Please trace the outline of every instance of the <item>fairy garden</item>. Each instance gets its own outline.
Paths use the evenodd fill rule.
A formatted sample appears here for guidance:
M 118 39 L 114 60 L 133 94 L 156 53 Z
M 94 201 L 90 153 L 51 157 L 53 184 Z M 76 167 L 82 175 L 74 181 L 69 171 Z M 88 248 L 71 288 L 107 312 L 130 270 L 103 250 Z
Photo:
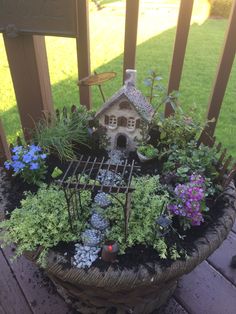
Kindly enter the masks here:
M 167 267 L 177 260 L 187 260 L 194 250 L 194 241 L 203 235 L 209 227 L 214 225 L 222 214 L 222 206 L 227 208 L 227 201 L 223 196 L 223 191 L 229 184 L 234 171 L 229 172 L 229 161 L 224 162 L 220 145 L 214 144 L 214 139 L 209 137 L 208 145 L 204 145 L 199 139 L 205 127 L 188 114 L 184 113 L 178 103 L 177 94 L 166 95 L 160 85 L 161 78 L 152 70 L 145 82 L 150 91 L 146 98 L 135 86 L 136 71 L 128 69 L 124 86 L 102 105 L 98 113 L 91 112 L 80 106 L 74 106 L 69 110 L 57 111 L 54 116 L 47 117 L 39 123 L 33 133 L 31 142 L 26 144 L 20 142 L 12 148 L 12 159 L 5 162 L 8 205 L 5 212 L 6 219 L 0 224 L 2 245 L 16 244 L 16 255 L 32 253 L 40 266 L 47 267 L 49 252 L 57 252 L 58 263 L 63 265 L 63 269 L 83 269 L 86 273 L 95 268 L 103 274 L 109 269 L 134 269 L 142 265 L 150 272 L 155 272 L 155 263 Z M 175 110 L 175 114 L 165 118 L 162 112 L 166 103 L 170 104 Z

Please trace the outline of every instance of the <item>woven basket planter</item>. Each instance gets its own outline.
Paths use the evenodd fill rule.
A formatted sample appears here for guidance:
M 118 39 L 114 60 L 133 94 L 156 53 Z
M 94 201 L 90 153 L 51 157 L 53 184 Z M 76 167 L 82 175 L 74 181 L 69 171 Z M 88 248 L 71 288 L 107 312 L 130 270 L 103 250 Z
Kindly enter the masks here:
M 48 275 L 57 287 L 59 293 L 81 313 L 85 314 L 102 313 L 117 313 L 121 314 L 129 313 L 146 314 L 151 313 L 165 303 L 174 291 L 177 284 L 177 280 L 183 275 L 191 271 L 216 250 L 227 236 L 233 225 L 236 215 L 236 191 L 232 183 L 224 192 L 225 208 L 222 208 L 222 215 L 213 226 L 209 227 L 205 235 L 194 242 L 193 245 L 194 250 L 190 257 L 184 261 L 179 260 L 172 263 L 170 267 L 163 268 L 156 262 L 154 275 L 147 271 L 145 266 L 141 265 L 137 270 L 116 270 L 111 266 L 107 271 L 103 272 L 95 267 L 85 270 L 73 267 L 69 268 L 63 266 L 64 256 L 51 251 L 48 257 L 46 271 Z

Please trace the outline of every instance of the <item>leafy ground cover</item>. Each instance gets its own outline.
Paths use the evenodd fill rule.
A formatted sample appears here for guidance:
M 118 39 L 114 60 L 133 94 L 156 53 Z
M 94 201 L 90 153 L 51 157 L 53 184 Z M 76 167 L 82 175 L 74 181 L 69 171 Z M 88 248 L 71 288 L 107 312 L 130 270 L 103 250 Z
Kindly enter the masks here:
M 205 14 L 200 14 L 195 11 L 190 33 L 180 91 L 180 98 L 183 109 L 196 107 L 196 114 L 203 120 L 206 113 L 208 100 L 214 79 L 227 25 L 227 20 L 204 20 Z M 141 1 L 137 55 L 138 86 L 145 93 L 145 87 L 142 83 L 150 68 L 157 68 L 163 79 L 163 85 L 167 84 L 172 55 L 179 1 L 166 1 L 161 2 L 149 1 Z M 122 78 L 124 27 L 124 1 L 103 1 L 105 8 L 99 11 L 92 9 L 90 14 L 91 44 L 91 56 L 92 70 L 101 71 L 117 71 L 117 78 L 105 84 L 104 91 L 107 97 L 111 95 L 121 86 Z M 56 108 L 61 108 L 65 105 L 69 107 L 79 102 L 78 91 L 76 83 L 77 79 L 76 48 L 74 39 L 48 37 L 46 39 L 51 81 L 52 85 L 54 104 Z M 0 77 L 1 81 L 0 96 L 0 111 L 9 140 L 13 140 L 17 132 L 21 132 L 19 118 L 17 111 L 15 98 L 2 38 L 0 36 Z M 236 148 L 235 141 L 236 127 L 234 120 L 236 109 L 234 105 L 235 91 L 235 65 L 234 65 L 224 101 L 216 134 L 218 139 L 223 142 L 233 155 L 236 156 Z M 102 101 L 98 90 L 93 88 L 93 108 L 98 109 Z

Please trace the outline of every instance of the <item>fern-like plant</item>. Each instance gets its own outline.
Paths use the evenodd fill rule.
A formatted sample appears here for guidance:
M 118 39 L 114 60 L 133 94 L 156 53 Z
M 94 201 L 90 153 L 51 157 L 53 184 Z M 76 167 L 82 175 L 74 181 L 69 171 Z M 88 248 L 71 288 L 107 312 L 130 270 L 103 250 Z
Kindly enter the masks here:
M 61 113 L 50 118 L 50 120 L 47 119 L 43 120 L 36 125 L 36 131 L 34 135 L 34 140 L 42 147 L 52 153 L 56 154 L 62 160 L 69 160 L 75 157 L 74 148 L 79 144 L 81 144 L 89 146 L 89 136 L 88 127 L 89 121 L 92 116 L 91 112 L 87 111 L 85 107 L 80 106 L 74 111 L 69 114 Z

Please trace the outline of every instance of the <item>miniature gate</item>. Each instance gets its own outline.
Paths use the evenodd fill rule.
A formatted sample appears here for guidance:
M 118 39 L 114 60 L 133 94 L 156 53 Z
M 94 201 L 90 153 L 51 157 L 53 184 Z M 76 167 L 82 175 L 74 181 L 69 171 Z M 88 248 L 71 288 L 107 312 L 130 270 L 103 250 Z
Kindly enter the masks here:
M 4 41 L 15 91 L 23 131 L 26 140 L 29 136 L 27 130 L 34 127 L 34 122 L 39 120 L 42 116 L 42 112 L 51 113 L 53 110 L 49 75 L 44 35 L 50 35 L 75 37 L 77 42 L 79 80 L 90 75 L 89 21 L 88 0 L 27 0 L 23 2 L 16 0 L 0 0 L 0 32 L 3 32 Z M 201 135 L 200 142 L 210 146 L 212 140 L 234 59 L 236 51 L 235 31 L 236 27 L 236 0 L 233 1 L 229 24 L 225 37 L 222 55 L 220 58 L 216 75 L 209 101 L 207 119 L 211 121 L 214 117 L 214 122 L 208 125 Z M 172 62 L 168 86 L 168 93 L 179 89 L 185 54 L 194 0 L 181 0 Z M 139 0 L 126 0 L 126 12 L 123 69 L 135 69 L 135 59 L 139 4 Z M 0 122 L 0 159 L 1 163 L 10 157 L 10 153 L 1 121 Z M 90 108 L 91 104 L 90 86 L 80 86 L 80 103 Z M 165 116 L 173 113 L 172 105 L 166 104 Z

